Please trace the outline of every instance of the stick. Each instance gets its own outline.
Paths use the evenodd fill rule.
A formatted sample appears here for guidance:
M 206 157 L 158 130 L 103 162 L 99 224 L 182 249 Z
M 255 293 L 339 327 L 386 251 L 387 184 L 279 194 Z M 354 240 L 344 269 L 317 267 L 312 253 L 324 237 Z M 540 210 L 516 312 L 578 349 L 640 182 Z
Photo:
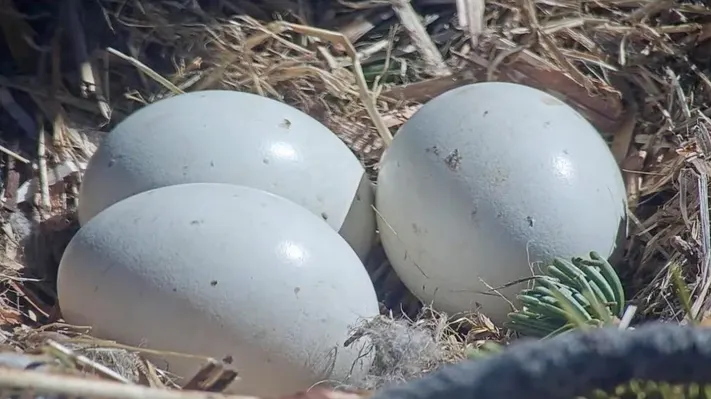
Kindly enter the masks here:
M 65 375 L 56 375 L 43 372 L 7 369 L 1 369 L 0 374 L 0 394 L 5 394 L 9 389 L 28 391 L 36 393 L 66 396 L 91 398 L 98 397 L 106 399 L 259 399 L 254 397 L 243 396 L 225 395 L 208 392 L 169 390 L 144 387 L 144 386 L 124 384 L 112 381 L 88 379 Z
M 391 4 L 401 23 L 414 43 L 413 44 L 421 55 L 428 72 L 436 76 L 446 76 L 452 74 L 438 49 L 429 36 L 426 30 L 422 24 L 418 15 L 411 5 L 409 0 L 391 0 Z
M 45 143 L 46 135 L 41 115 L 38 114 L 37 119 L 37 125 L 39 126 L 38 145 L 38 161 L 40 197 L 41 200 L 40 205 L 41 210 L 40 214 L 43 221 L 48 217 L 48 214 L 51 210 L 51 204 L 49 192 L 49 186 L 47 178 L 46 149 Z
M 5 148 L 7 147 L 0 146 L 0 152 L 4 153 L 10 157 L 20 161 L 27 164 L 31 163 L 31 161 L 14 152 L 9 149 Z

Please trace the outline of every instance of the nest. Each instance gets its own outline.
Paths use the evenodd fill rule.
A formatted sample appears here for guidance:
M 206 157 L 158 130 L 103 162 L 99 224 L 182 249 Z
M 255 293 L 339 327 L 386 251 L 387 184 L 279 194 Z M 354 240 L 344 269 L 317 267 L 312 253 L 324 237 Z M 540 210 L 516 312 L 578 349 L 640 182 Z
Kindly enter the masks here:
M 607 140 L 624 173 L 629 202 L 629 229 L 623 252 L 615 264 L 640 319 L 704 320 L 710 308 L 711 269 L 707 155 L 711 152 L 708 63 L 711 53 L 711 8 L 700 1 L 623 2 L 608 0 L 586 1 L 481 0 L 283 1 L 206 1 L 190 0 L 155 2 L 105 0 L 38 3 L 4 0 L 0 21 L 4 36 L 0 81 L 3 210 L 1 326 L 6 355 L 42 356 L 53 374 L 12 374 L 12 378 L 0 377 L 0 387 L 26 388 L 43 380 L 45 392 L 134 397 L 139 394 L 104 380 L 158 387 L 173 386 L 171 378 L 137 355 L 141 350 L 92 338 L 84 328 L 63 325 L 57 311 L 53 280 L 62 251 L 78 228 L 74 214 L 81 171 L 105 132 L 141 106 L 182 92 L 217 88 L 252 92 L 291 104 L 326 124 L 358 157 L 374 177 L 378 160 L 399 127 L 426 101 L 452 88 L 484 80 L 517 82 L 544 90 L 567 102 L 593 123 Z M 463 359 L 467 350 L 489 340 L 504 342 L 512 337 L 478 314 L 448 319 L 424 308 L 408 294 L 378 248 L 367 265 L 384 306 L 384 318 L 364 324 L 355 333 L 378 337 L 382 359 L 371 378 L 358 387 L 368 389 L 412 378 L 446 363 Z M 231 373 L 207 358 L 205 373 L 182 387 L 215 390 Z M 677 296 L 676 280 L 684 280 L 689 300 Z

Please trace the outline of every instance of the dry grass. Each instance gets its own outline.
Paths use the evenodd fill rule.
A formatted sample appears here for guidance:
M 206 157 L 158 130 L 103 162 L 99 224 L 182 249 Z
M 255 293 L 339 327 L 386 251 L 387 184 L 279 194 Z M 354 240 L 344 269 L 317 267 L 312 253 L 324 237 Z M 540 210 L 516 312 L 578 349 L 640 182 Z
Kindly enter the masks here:
M 370 173 L 376 173 L 378 159 L 393 134 L 425 101 L 452 88 L 477 81 L 500 80 L 522 83 L 553 93 L 583 113 L 605 136 L 625 174 L 629 200 L 630 231 L 623 258 L 616 264 L 642 317 L 681 320 L 687 315 L 674 294 L 670 268 L 678 266 L 690 289 L 692 316 L 704 319 L 711 308 L 711 229 L 709 225 L 707 157 L 711 151 L 708 62 L 711 51 L 711 8 L 699 1 L 579 0 L 420 0 L 413 6 L 402 0 L 318 2 L 289 0 L 200 2 L 194 1 L 153 2 L 133 0 L 66 1 L 66 6 L 28 6 L 25 2 L 1 1 L 0 24 L 8 44 L 2 48 L 12 65 L 0 65 L 1 144 L 4 180 L 1 321 L 3 343 L 10 350 L 44 354 L 64 365 L 63 373 L 84 369 L 103 378 L 83 380 L 27 372 L 0 377 L 0 387 L 21 388 L 42 383 L 47 393 L 124 398 L 147 397 L 146 388 L 128 383 L 162 387 L 170 380 L 134 354 L 137 350 L 94 340 L 73 327 L 59 324 L 51 280 L 62 252 L 77 226 L 73 216 L 81 169 L 95 149 L 101 134 L 135 110 L 158 99 L 186 91 L 220 88 L 253 92 L 289 103 L 322 121 L 358 155 Z M 450 355 L 441 362 L 460 360 L 467 346 L 480 345 L 483 338 L 504 338 L 482 315 L 464 322 L 469 337 L 454 334 L 436 321 L 435 335 Z M 400 305 L 411 316 L 419 311 L 378 251 L 368 267 L 387 306 L 398 314 Z M 153 390 L 151 397 L 200 397 L 199 393 Z M 111 376 L 101 364 L 120 372 Z M 430 323 L 438 318 L 427 317 L 418 323 Z

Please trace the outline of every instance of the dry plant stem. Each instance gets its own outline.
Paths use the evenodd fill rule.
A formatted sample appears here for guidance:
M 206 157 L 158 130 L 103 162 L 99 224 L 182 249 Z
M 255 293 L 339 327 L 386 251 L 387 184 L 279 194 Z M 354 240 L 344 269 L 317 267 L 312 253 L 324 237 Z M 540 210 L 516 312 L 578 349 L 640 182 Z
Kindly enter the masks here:
M 119 57 L 129 62 L 140 71 L 144 73 L 153 79 L 164 87 L 176 95 L 185 93 L 171 82 L 138 60 L 123 53 L 115 49 L 109 47 L 107 50 L 109 53 Z
M 109 381 L 82 378 L 64 375 L 56 375 L 42 372 L 7 369 L 3 369 L 0 373 L 0 396 L 11 389 L 48 395 L 61 395 L 69 397 L 101 398 L 106 399 L 259 399 L 254 397 L 230 395 L 202 392 L 158 389 Z
M 233 370 L 225 369 L 225 363 L 212 359 L 208 363 L 203 366 L 189 381 L 182 386 L 182 390 L 196 390 L 214 392 L 221 392 L 229 386 L 237 377 L 238 373 Z
M 122 344 L 112 341 L 93 338 L 72 338 L 67 341 L 68 342 L 79 344 L 86 344 L 108 348 L 121 349 L 137 353 L 161 356 L 177 357 L 198 360 L 204 362 L 210 362 L 212 358 L 208 357 L 189 354 L 176 352 L 156 350 Z
M 457 13 L 458 21 L 460 28 L 464 28 L 468 27 L 469 23 L 468 16 L 465 11 L 467 7 L 468 0 L 456 0 Z
M 676 2 L 675 0 L 658 0 L 649 2 L 645 5 L 637 9 L 632 13 L 630 14 L 628 18 L 630 22 L 638 23 L 645 19 L 649 18 L 659 13 L 669 9 L 673 7 Z
M 96 99 L 98 108 L 105 119 L 110 119 L 110 108 L 108 104 L 104 99 L 101 85 L 97 80 L 87 49 L 85 36 L 83 26 L 79 17 L 79 10 L 81 6 L 78 0 L 69 0 L 67 3 L 67 12 L 68 26 L 72 39 L 76 61 L 78 65 L 82 81 L 80 89 L 83 97 Z
M 142 385 L 146 385 L 150 387 L 155 388 L 165 389 L 165 386 L 161 380 L 155 367 L 151 362 L 143 358 L 140 359 L 139 369 L 141 372 L 139 376 L 139 381 Z
M 641 220 L 629 209 L 627 209 L 626 214 L 627 216 L 638 231 L 637 235 L 638 234 L 643 237 L 650 243 L 654 238 L 650 232 L 645 228 Z M 664 256 L 667 261 L 673 257 L 667 250 L 663 248 L 659 248 L 659 253 Z
M 369 115 L 386 147 L 392 142 L 393 137 L 378 111 L 375 99 L 368 87 L 361 65 L 358 59 L 357 53 L 353 45 L 343 34 L 322 29 L 283 22 L 278 22 L 270 25 L 275 26 L 277 31 L 291 30 L 298 33 L 317 37 L 335 44 L 341 45 L 352 59 L 354 73 L 360 96 Z
M 633 305 L 629 305 L 625 310 L 618 326 L 619 329 L 627 329 L 629 326 L 637 310 L 637 306 Z
M 0 152 L 2 152 L 9 156 L 26 164 L 27 164 L 31 163 L 31 161 L 12 151 L 2 146 L 0 146 Z
M 485 0 L 457 0 L 457 8 L 460 26 L 467 28 L 470 35 L 470 43 L 473 49 L 478 48 L 479 38 L 483 31 L 485 26 L 484 14 L 485 10 Z
M 627 109 L 619 127 L 614 133 L 613 141 L 611 146 L 611 150 L 619 166 L 622 166 L 628 154 L 634 138 L 634 134 L 639 112 L 639 106 L 629 85 L 623 78 L 617 78 L 613 80 L 613 85 L 622 92 L 622 97 L 627 103 Z
M 134 59 L 137 59 L 139 55 L 139 50 L 137 49 L 134 41 L 129 41 L 127 44 L 128 49 Z M 139 68 L 138 75 L 144 89 L 145 90 L 149 90 L 148 81 L 144 72 Z M 108 70 L 108 64 L 107 66 L 107 72 Z M 109 62 L 107 59 L 107 64 Z M 132 32 L 132 34 L 136 34 Z
M 701 226 L 702 262 L 701 266 L 702 276 L 702 287 L 701 291 L 694 301 L 691 314 L 693 318 L 698 320 L 698 316 L 704 313 L 701 306 L 705 303 L 711 284 L 711 274 L 709 269 L 711 266 L 711 237 L 709 215 L 708 190 L 708 177 L 706 173 L 706 166 L 702 164 L 697 166 L 699 198 L 699 203 L 700 210 L 699 214 Z
M 339 32 L 343 34 L 350 42 L 355 42 L 361 38 L 377 26 L 377 24 L 388 19 L 393 16 L 394 13 L 392 9 L 382 9 L 384 10 L 379 10 L 371 16 L 363 18 L 357 18 L 352 22 L 340 28 Z
M 643 170 L 645 161 L 647 157 L 647 151 L 640 150 L 638 151 L 631 151 L 631 154 L 626 157 L 621 166 L 624 175 L 628 201 L 628 208 L 633 212 L 637 209 L 641 195 L 640 188 L 643 182 L 642 174 L 638 173 Z
M 78 15 L 80 6 L 78 0 L 68 0 L 66 4 L 67 8 L 67 17 L 74 48 L 74 53 L 79 69 L 82 80 L 80 89 L 83 97 L 88 98 L 89 94 L 94 92 L 96 87 L 96 83 L 93 70 L 90 64 L 86 44 L 83 27 Z
M 130 384 L 131 382 L 119 374 L 105 366 L 97 363 L 82 355 L 78 355 L 68 348 L 52 340 L 47 340 L 46 343 L 52 355 L 59 356 L 69 359 L 71 362 L 93 371 L 97 374 L 109 379 L 126 384 Z
M 47 219 L 51 210 L 51 205 L 49 193 L 49 188 L 47 175 L 46 152 L 45 139 L 46 141 L 46 133 L 42 119 L 42 118 L 38 113 L 37 122 L 39 127 L 38 144 L 38 166 L 40 193 L 40 210 L 41 208 L 40 214 L 43 220 Z
M 23 84 L 3 76 L 0 76 L 0 86 L 2 86 L 16 90 L 45 99 L 50 99 L 51 97 L 48 91 L 42 89 L 39 85 Z M 53 99 L 58 101 L 89 112 L 96 112 L 96 106 L 87 100 L 62 93 L 57 93 L 55 98 Z M 33 133 L 37 131 L 34 128 Z M 2 97 L 0 97 L 0 101 L 2 101 Z
M 437 47 L 432 41 L 409 0 L 391 0 L 392 7 L 406 31 L 412 40 L 414 45 L 419 51 L 426 66 L 426 71 L 435 76 L 446 76 L 451 74 L 451 73 Z
M 16 165 L 16 158 L 9 156 L 6 165 L 6 180 L 4 190 L 5 203 L 3 203 L 3 207 L 11 211 L 16 211 L 18 200 L 18 190 L 20 183 L 20 174 Z M 10 142 L 11 149 L 16 151 L 19 150 L 19 139 L 16 138 Z M 14 239 L 11 239 L 7 241 L 10 245 Z M 8 234 L 8 236 L 15 236 L 13 235 Z M 16 247 L 19 244 L 15 243 Z M 9 224 L 6 226 L 10 227 Z
M 704 113 L 697 111 L 699 118 L 699 122 L 703 121 L 705 123 L 699 123 L 695 136 L 698 145 L 700 149 L 702 154 L 706 157 L 711 156 L 711 134 L 708 129 L 709 126 L 711 126 L 711 120 Z
M 13 289 L 17 295 L 30 305 L 26 311 L 27 313 L 31 312 L 36 314 L 32 320 L 36 320 L 40 317 L 49 319 L 51 310 L 49 306 L 39 298 L 37 294 L 35 293 L 19 280 L 17 281 L 9 281 L 8 283 L 9 287 Z

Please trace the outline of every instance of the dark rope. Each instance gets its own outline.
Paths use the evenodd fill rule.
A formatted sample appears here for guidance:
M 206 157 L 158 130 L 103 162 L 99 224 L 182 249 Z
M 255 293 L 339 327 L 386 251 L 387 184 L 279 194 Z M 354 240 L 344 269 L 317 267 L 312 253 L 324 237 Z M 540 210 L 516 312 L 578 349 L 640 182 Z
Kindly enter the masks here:
M 485 358 L 445 367 L 422 378 L 399 386 L 384 389 L 375 394 L 372 399 L 559 399 L 570 399 L 589 394 L 597 388 L 608 393 L 621 384 L 625 384 L 634 379 L 675 384 L 711 384 L 711 329 L 658 323 L 653 323 L 634 330 L 622 330 L 611 328 L 577 331 L 546 340 L 524 341 L 513 344 L 502 352 Z

